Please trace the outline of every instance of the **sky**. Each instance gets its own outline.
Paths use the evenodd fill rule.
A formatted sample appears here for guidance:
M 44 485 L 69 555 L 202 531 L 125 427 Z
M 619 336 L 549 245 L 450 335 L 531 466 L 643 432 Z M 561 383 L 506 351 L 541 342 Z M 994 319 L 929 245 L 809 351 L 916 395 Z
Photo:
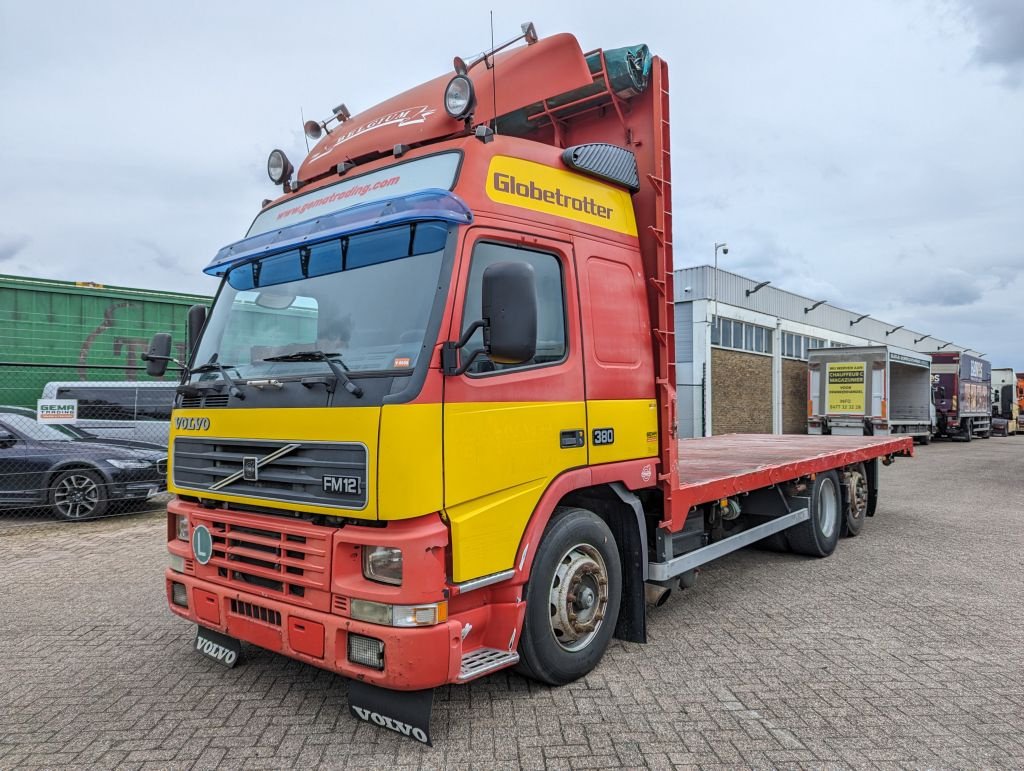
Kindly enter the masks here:
M 88 3 L 0 1 L 0 250 L 0 273 L 213 294 L 217 282 L 200 272 L 220 247 L 242 237 L 264 198 L 278 195 L 266 175 L 266 154 L 280 146 L 298 166 L 305 152 L 300 116 L 323 118 L 341 101 L 355 114 L 404 89 L 451 70 L 452 57 L 482 51 L 490 41 L 489 10 L 493 10 L 496 40 L 505 40 L 531 19 L 541 35 L 573 31 L 585 50 L 647 43 L 671 66 L 675 257 L 677 267 L 712 263 L 715 241 L 730 244 L 719 267 L 987 353 L 994 366 L 1024 367 L 1024 2 L 1017 0 L 686 0 L 640 4 L 524 1 L 457 6 L 396 0 L 384 12 L 364 3 L 307 1 L 296 7 L 267 2 Z

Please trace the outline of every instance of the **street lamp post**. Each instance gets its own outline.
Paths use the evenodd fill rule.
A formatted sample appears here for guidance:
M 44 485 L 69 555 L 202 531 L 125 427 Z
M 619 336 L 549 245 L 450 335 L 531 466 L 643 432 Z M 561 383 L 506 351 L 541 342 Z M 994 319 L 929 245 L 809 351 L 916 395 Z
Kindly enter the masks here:
M 712 324 L 718 322 L 717 289 L 718 257 L 719 251 L 724 255 L 728 255 L 728 248 L 727 243 L 716 243 L 714 245 L 714 266 L 713 289 L 713 319 Z

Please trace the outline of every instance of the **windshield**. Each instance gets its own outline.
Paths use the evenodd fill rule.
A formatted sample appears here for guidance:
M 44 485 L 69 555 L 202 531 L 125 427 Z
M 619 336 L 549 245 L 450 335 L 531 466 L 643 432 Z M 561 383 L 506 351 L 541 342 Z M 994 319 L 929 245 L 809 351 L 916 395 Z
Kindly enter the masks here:
M 311 352 L 338 354 L 352 376 L 368 372 L 411 373 L 420 354 L 440 274 L 449 225 L 441 222 L 421 222 L 343 237 L 239 265 L 228 272 L 192 364 L 196 368 L 215 359 L 233 378 L 246 379 L 323 373 L 328 367 L 321 361 L 296 359 L 272 362 L 267 359 Z M 221 379 L 221 375 L 212 367 L 194 376 L 193 382 Z

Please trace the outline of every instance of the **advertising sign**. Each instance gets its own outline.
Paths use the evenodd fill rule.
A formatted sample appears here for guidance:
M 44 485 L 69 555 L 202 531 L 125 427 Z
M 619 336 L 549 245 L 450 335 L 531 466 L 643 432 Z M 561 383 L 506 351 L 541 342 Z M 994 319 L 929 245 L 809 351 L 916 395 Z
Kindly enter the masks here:
M 831 414 L 838 413 L 856 414 L 865 413 L 866 367 L 865 362 L 829 362 L 827 366 L 827 412 Z
M 43 424 L 75 424 L 77 420 L 77 399 L 39 399 L 37 403 L 37 422 Z

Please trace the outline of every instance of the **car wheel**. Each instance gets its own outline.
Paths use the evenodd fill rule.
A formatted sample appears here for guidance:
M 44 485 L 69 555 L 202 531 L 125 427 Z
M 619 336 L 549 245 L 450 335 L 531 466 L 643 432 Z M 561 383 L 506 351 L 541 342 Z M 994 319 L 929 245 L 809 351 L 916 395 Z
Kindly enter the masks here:
M 51 482 L 49 494 L 49 504 L 55 515 L 60 519 L 70 521 L 77 521 L 99 517 L 107 510 L 108 502 L 105 486 L 97 473 L 84 469 L 71 469 L 59 473 Z
M 616 626 L 621 598 L 622 576 L 619 554 L 612 532 L 598 516 L 584 509 L 557 509 L 542 538 L 527 586 L 525 623 L 518 648 L 521 658 L 517 669 L 527 677 L 552 685 L 561 685 L 574 681 L 590 672 L 602 658 Z

